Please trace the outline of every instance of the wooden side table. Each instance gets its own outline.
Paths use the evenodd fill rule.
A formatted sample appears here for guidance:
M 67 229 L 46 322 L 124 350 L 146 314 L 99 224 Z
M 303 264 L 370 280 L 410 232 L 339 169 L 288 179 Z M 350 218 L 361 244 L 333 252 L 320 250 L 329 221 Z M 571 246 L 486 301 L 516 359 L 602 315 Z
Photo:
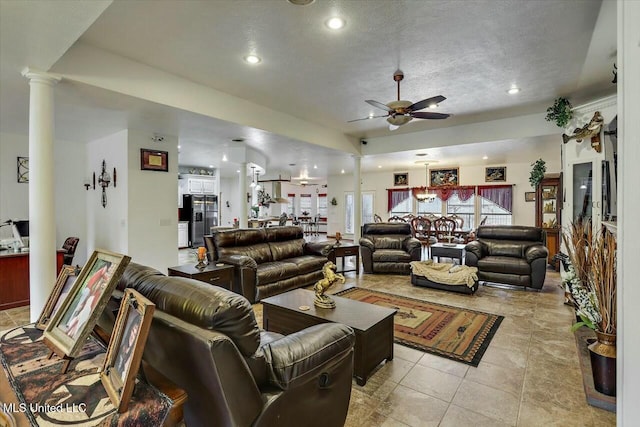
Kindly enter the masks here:
M 329 260 L 335 263 L 337 262 L 337 258 L 342 258 L 341 269 L 335 272 L 342 273 L 354 271 L 359 275 L 360 266 L 359 253 L 359 245 L 352 244 L 348 245 L 335 246 L 332 252 L 329 256 Z M 355 269 L 345 270 L 345 262 L 344 257 L 348 256 L 355 256 Z
M 212 262 L 202 269 L 195 268 L 195 264 L 189 264 L 168 268 L 168 276 L 175 276 L 191 278 L 200 281 L 225 288 L 229 290 L 233 290 L 233 275 L 234 267 L 231 265 L 224 264 L 220 266 Z

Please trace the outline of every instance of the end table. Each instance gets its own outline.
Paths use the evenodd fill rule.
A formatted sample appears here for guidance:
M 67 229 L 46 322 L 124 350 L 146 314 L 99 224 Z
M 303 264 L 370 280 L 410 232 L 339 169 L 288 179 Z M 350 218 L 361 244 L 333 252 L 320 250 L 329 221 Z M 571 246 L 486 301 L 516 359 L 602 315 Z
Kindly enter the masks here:
M 337 258 L 342 258 L 341 269 L 336 271 L 338 273 L 342 273 L 354 271 L 359 275 L 360 264 L 359 255 L 359 245 L 353 244 L 343 244 L 339 246 L 334 246 L 333 250 L 329 256 L 329 260 L 336 264 Z M 355 256 L 355 269 L 345 270 L 345 262 L 344 258 L 348 256 Z
M 195 264 L 189 264 L 168 268 L 168 276 L 175 276 L 191 278 L 200 281 L 225 288 L 233 291 L 233 275 L 234 267 L 231 265 L 224 264 L 220 266 L 215 263 L 211 263 L 202 269 L 195 268 Z

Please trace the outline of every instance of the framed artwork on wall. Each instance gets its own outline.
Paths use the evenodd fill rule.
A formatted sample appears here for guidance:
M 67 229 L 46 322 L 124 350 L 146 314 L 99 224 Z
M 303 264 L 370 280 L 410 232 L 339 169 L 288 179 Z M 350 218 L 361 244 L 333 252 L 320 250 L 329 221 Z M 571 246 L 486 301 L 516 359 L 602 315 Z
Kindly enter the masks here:
M 394 173 L 394 186 L 406 186 L 409 184 L 408 179 L 408 173 Z
M 135 379 L 139 369 L 144 348 L 155 308 L 155 304 L 135 290 L 127 288 L 124 293 L 107 350 L 103 367 L 100 376 L 101 381 L 114 406 L 118 408 L 118 413 L 126 412 L 135 384 Z
M 141 170 L 145 170 L 160 171 L 168 172 L 168 152 L 148 149 L 141 148 Z
M 95 325 L 131 257 L 102 250 L 95 250 L 79 274 L 68 295 L 45 329 L 44 336 L 45 343 L 58 355 L 72 358 L 78 355 Z
M 430 181 L 430 186 L 434 187 L 441 186 L 459 186 L 459 168 L 450 168 L 448 169 L 429 169 Z
M 525 192 L 525 201 L 528 202 L 534 202 L 536 197 L 536 193 L 534 192 Z
M 506 168 L 504 165 L 499 167 L 485 167 L 485 182 L 506 182 Z
M 29 183 L 29 157 L 17 157 L 17 183 Z

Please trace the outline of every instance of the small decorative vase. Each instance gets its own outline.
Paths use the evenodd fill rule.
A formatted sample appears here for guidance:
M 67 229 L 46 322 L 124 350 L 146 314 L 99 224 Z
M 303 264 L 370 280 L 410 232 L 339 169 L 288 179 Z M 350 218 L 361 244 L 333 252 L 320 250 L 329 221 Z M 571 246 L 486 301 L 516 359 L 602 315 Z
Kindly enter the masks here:
M 609 396 L 616 396 L 616 335 L 603 333 L 595 330 L 597 340 L 590 344 L 588 347 L 590 354 L 594 384 L 595 389 L 599 392 Z

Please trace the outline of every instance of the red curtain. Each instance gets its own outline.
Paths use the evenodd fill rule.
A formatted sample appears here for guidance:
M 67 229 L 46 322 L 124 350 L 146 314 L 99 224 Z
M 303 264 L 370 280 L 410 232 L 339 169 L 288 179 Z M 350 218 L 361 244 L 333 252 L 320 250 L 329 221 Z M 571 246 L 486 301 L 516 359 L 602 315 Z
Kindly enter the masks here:
M 411 188 L 413 197 L 417 198 L 417 194 L 422 194 L 426 191 L 436 194 L 437 197 L 443 201 L 447 201 L 452 195 L 457 194 L 461 201 L 465 201 L 475 194 L 475 186 L 439 186 L 435 187 L 415 187 Z
M 487 199 L 498 205 L 504 209 L 512 212 L 512 185 L 490 185 L 488 186 L 478 186 L 478 195 Z
M 427 189 L 427 187 L 412 187 L 411 189 L 411 193 L 413 197 L 417 199 L 417 196 L 420 194 L 424 194 Z
M 475 193 L 475 186 L 459 186 L 456 191 L 458 198 L 462 201 L 466 201 L 470 199 Z
M 411 193 L 411 189 L 406 188 L 404 189 L 387 189 L 388 193 L 388 212 L 389 212 L 398 205 L 410 197 Z

